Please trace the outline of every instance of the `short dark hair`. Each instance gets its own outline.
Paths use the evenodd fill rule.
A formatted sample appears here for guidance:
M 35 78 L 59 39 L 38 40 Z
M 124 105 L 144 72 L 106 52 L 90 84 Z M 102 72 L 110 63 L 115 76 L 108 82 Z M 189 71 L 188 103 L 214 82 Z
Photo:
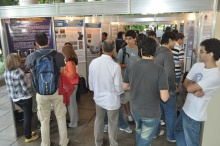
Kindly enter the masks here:
M 129 36 L 133 38 L 133 39 L 136 38 L 136 32 L 133 30 L 129 30 L 125 33 L 125 37 L 128 37 Z
M 181 39 L 181 40 L 186 37 L 181 33 L 178 33 L 177 36 L 177 40 Z
M 176 40 L 177 37 L 175 33 L 171 32 L 166 32 L 162 35 L 161 44 L 161 45 L 166 44 L 170 43 L 169 42 L 169 39 L 174 40 Z
M 157 47 L 156 41 L 152 38 L 148 37 L 146 38 L 141 40 L 138 44 L 139 49 L 141 49 L 142 53 L 142 55 L 147 57 L 154 56 L 156 49 L 156 45 Z
M 179 33 L 177 29 L 175 29 L 171 31 L 173 32 L 177 35 Z
M 120 30 L 117 34 L 117 38 L 122 38 L 123 32 L 121 31 Z
M 155 31 L 150 31 L 148 35 L 149 36 L 155 36 L 156 38 L 156 34 Z
M 36 42 L 41 46 L 46 46 L 48 43 L 48 38 L 46 34 L 47 33 L 41 32 L 37 32 L 35 35 L 35 42 Z
M 115 46 L 115 44 L 113 40 L 111 39 L 107 39 L 103 41 L 103 45 L 102 48 L 103 46 L 103 51 L 107 53 L 108 53 L 112 52 Z
M 200 45 L 200 46 L 204 46 L 207 53 L 211 53 L 211 51 L 214 55 L 214 59 L 215 61 L 219 60 L 220 56 L 220 40 L 219 40 L 215 38 L 210 38 L 212 39 L 207 39 L 201 42 Z
M 166 27 L 165 32 L 170 32 L 171 31 L 171 27 Z
M 102 32 L 102 36 L 103 34 L 106 38 L 108 35 L 106 32 Z

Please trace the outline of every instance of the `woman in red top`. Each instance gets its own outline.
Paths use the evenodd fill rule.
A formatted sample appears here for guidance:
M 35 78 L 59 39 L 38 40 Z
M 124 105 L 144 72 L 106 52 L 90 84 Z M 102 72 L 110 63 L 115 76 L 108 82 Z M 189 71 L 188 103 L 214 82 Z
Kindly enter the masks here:
M 62 51 L 63 54 L 65 58 L 66 63 L 65 67 L 61 69 L 61 73 L 67 77 L 67 78 L 74 87 L 74 89 L 70 97 L 70 101 L 68 107 L 67 105 L 70 121 L 70 123 L 68 125 L 69 128 L 73 128 L 78 127 L 78 109 L 76 101 L 76 93 L 78 86 L 78 77 L 79 77 L 77 73 L 76 72 L 76 64 L 78 61 L 77 56 L 72 45 L 68 44 L 67 44 L 63 46 Z

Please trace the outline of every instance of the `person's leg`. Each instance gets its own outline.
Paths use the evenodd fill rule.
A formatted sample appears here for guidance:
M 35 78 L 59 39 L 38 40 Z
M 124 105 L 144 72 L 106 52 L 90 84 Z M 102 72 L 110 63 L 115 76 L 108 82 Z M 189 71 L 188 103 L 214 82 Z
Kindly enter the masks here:
M 119 113 L 118 126 L 122 129 L 126 129 L 128 126 L 125 120 L 124 119 L 121 108 L 119 109 Z
M 141 131 L 140 136 L 141 134 L 139 141 L 139 146 L 151 146 L 151 144 L 152 140 L 156 133 L 157 128 L 160 123 L 160 118 L 141 118 Z
M 196 121 L 191 118 L 188 115 L 187 116 L 183 110 L 182 120 L 183 118 L 183 125 L 185 140 L 187 146 L 200 146 L 200 140 L 201 128 L 202 122 Z
M 184 135 L 183 122 L 182 115 L 183 111 L 182 110 L 175 124 L 175 129 L 174 130 L 176 141 L 176 145 L 179 146 L 186 146 L 185 136 Z
M 104 124 L 107 125 L 108 125 L 108 120 L 107 111 L 105 114 L 104 120 Z
M 119 109 L 115 110 L 107 110 L 108 120 L 108 130 L 110 145 L 113 146 L 118 146 L 117 139 L 118 125 Z
M 23 109 L 23 116 L 24 120 L 23 125 L 25 136 L 26 139 L 30 139 L 32 137 L 31 133 L 32 133 L 31 129 L 32 115 L 33 115 L 32 110 L 32 98 L 30 98 L 25 100 L 21 100 L 15 103 Z
M 76 100 L 76 93 L 78 86 L 79 85 L 74 85 L 74 87 L 75 87 L 73 92 L 72 93 L 70 97 L 70 102 L 68 107 L 68 111 L 70 119 L 70 123 L 67 125 L 72 128 L 74 127 L 78 127 L 78 108 Z
M 170 91 L 170 96 L 167 102 L 162 102 L 161 100 L 161 104 L 164 111 L 166 124 L 167 132 L 167 140 L 175 140 L 174 131 L 174 127 L 177 117 L 176 113 L 177 111 L 176 99 L 176 95 L 175 92 Z
M 54 95 L 50 96 L 51 103 L 53 104 L 53 107 L 55 115 L 57 120 L 59 133 L 60 141 L 59 140 L 59 145 L 64 146 L 66 146 L 68 144 L 69 140 L 67 137 L 67 133 L 66 120 L 66 114 L 67 110 L 65 104 L 63 102 L 63 97 L 62 95 L 58 95 L 58 90 Z
M 96 116 L 94 126 L 94 131 L 95 145 L 97 146 L 101 146 L 103 143 L 103 136 L 104 122 L 104 118 L 106 111 L 107 110 L 97 105 L 96 106 Z
M 41 126 L 41 146 L 46 146 L 50 145 L 50 124 L 49 126 L 50 118 L 51 111 L 50 108 L 50 104 L 51 104 L 49 96 L 39 95 L 41 94 L 36 94 L 37 106 L 38 111 L 37 111 L 39 122 L 40 120 Z
M 140 146 L 141 142 L 140 144 L 141 132 L 141 121 L 139 117 L 132 113 L 132 115 L 136 124 L 136 130 L 135 128 L 136 132 L 136 145 L 139 146 Z

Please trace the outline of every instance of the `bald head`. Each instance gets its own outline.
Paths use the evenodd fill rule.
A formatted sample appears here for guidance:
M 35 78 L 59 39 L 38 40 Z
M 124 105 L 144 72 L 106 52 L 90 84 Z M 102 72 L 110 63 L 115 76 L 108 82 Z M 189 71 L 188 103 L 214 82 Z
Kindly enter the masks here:
M 110 39 L 105 39 L 107 40 L 103 41 L 103 51 L 107 53 L 113 52 L 115 45 L 114 40 L 109 38 Z

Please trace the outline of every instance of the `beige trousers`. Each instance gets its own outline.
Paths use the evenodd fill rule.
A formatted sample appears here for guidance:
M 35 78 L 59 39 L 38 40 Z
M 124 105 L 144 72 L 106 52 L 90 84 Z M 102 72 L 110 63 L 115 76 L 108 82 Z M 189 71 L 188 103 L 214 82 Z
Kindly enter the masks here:
M 49 126 L 50 121 L 51 109 L 51 103 L 53 106 L 54 112 L 57 120 L 59 133 L 60 140 L 59 141 L 59 145 L 63 146 L 67 146 L 69 140 L 67 137 L 66 117 L 66 112 L 67 112 L 65 104 L 63 102 L 63 97 L 62 95 L 58 95 L 58 91 L 52 95 L 44 95 L 36 94 L 37 106 L 38 111 L 37 112 L 39 120 L 41 124 L 41 140 L 42 138 L 41 146 L 50 146 L 50 124 Z

